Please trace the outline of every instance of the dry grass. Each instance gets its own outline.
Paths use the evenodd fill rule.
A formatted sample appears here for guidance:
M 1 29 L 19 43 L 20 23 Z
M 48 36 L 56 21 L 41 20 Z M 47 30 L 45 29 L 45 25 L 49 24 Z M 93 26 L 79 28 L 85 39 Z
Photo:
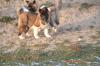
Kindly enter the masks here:
M 63 64 L 68 65 L 68 63 L 63 61 L 70 60 L 80 60 L 79 63 L 84 63 L 86 64 L 88 62 L 98 62 L 100 61 L 96 59 L 96 55 L 98 57 L 100 57 L 100 50 L 99 52 L 100 44 L 100 30 L 98 26 L 98 21 L 94 21 L 94 18 L 92 17 L 97 17 L 98 11 L 96 7 L 97 6 L 93 6 L 86 11 L 80 12 L 78 8 L 74 7 L 73 7 L 63 10 L 60 11 L 60 25 L 57 33 L 50 32 L 50 33 L 52 36 L 53 37 L 49 39 L 44 37 L 44 35 L 40 33 L 41 38 L 38 40 L 34 39 L 32 32 L 30 37 L 28 37 L 26 36 L 25 40 L 20 40 L 17 35 L 18 31 L 16 23 L 18 22 L 16 20 L 12 22 L 7 24 L 0 22 L 0 57 L 0 62 L 2 66 L 3 64 L 1 63 L 6 63 L 5 66 L 6 66 L 7 63 L 13 65 L 14 60 L 18 65 L 18 63 L 22 63 L 30 66 L 30 63 L 31 65 L 33 61 L 38 61 L 42 63 L 39 63 L 43 66 L 43 64 L 50 65 L 50 63 L 54 66 L 55 65 L 59 63 Z M 14 63 L 15 65 L 17 64 L 15 63 Z M 93 21 L 90 20 L 92 19 Z M 54 62 L 50 62 L 51 61 L 52 61 Z

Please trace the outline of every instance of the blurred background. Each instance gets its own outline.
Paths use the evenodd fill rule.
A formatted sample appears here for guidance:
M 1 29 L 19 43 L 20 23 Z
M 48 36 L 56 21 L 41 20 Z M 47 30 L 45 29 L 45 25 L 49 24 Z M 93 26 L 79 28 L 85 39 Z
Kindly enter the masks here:
M 16 17 L 16 6 L 17 4 L 24 5 L 25 5 L 25 0 L 0 0 L 0 16 L 7 16 Z M 82 3 L 88 3 L 98 5 L 100 5 L 100 0 L 56 0 L 60 2 L 58 2 L 59 4 L 59 6 L 65 7 L 70 4 L 71 5 Z M 35 0 L 41 2 L 42 2 L 42 3 L 46 1 L 44 0 Z M 31 1 L 33 0 L 29 0 Z

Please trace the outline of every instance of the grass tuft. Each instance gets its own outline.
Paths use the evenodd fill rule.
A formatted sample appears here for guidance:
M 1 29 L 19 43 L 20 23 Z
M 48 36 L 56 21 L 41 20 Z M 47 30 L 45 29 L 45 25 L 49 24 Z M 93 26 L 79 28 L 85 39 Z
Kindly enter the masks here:
M 0 22 L 9 23 L 13 20 L 15 19 L 13 18 L 12 18 L 9 16 L 3 16 L 1 17 L 0 18 Z
M 86 3 L 82 3 L 79 8 L 80 11 L 84 10 L 88 10 L 89 8 L 93 6 L 93 4 Z

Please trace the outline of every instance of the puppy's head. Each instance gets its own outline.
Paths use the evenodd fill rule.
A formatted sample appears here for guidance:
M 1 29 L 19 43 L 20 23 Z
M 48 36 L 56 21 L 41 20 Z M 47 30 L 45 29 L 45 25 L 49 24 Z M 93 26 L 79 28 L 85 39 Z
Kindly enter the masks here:
M 45 6 L 41 6 L 39 9 L 39 13 L 42 15 L 48 14 L 48 12 L 49 12 L 47 7 Z
M 36 12 L 37 8 L 37 4 L 35 0 L 33 2 L 27 1 L 26 2 L 28 6 L 30 11 L 32 12 Z
M 48 22 L 49 16 L 49 12 L 47 7 L 43 6 L 42 5 L 39 9 L 39 13 L 40 13 L 42 19 L 43 19 L 47 22 Z

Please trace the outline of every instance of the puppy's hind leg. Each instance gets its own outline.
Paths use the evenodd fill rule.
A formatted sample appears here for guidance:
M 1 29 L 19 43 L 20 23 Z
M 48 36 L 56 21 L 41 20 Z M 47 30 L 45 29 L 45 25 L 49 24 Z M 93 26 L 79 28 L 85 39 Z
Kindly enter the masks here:
M 22 32 L 20 32 L 18 33 L 19 39 L 26 39 L 22 36 Z
M 29 37 L 30 36 L 29 32 L 30 30 L 28 26 L 25 26 L 25 30 L 24 31 L 27 37 L 28 36 Z
M 19 26 L 18 30 L 19 28 L 19 32 L 18 35 L 20 39 L 25 39 L 22 35 L 22 34 L 24 31 L 24 27 L 23 26 Z

